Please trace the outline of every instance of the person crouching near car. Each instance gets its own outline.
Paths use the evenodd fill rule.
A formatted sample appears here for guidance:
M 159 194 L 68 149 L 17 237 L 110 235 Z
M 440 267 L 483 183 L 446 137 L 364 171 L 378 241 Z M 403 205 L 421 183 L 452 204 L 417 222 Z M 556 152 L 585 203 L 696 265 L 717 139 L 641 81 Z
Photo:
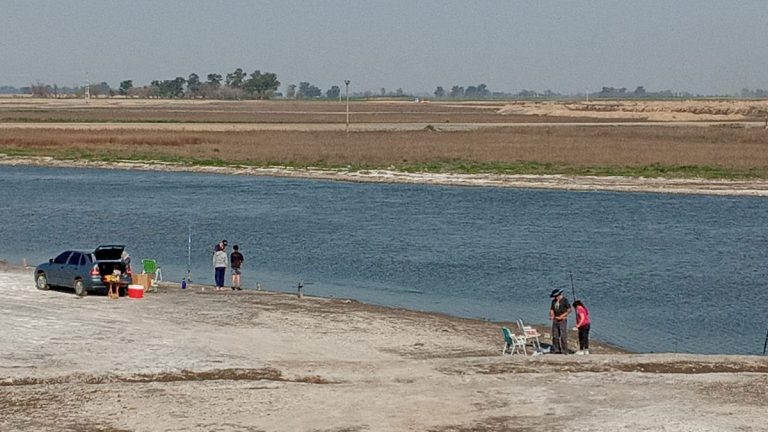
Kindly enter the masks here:
M 215 282 L 216 290 L 219 291 L 224 289 L 224 282 L 225 272 L 228 265 L 228 257 L 223 247 L 217 244 L 216 250 L 213 256 L 213 264 L 215 272 Z
M 578 333 L 579 345 L 579 351 L 576 352 L 577 355 L 584 355 L 589 354 L 589 334 L 591 323 L 588 310 L 581 300 L 576 300 L 573 304 L 574 310 L 575 308 L 577 318 L 576 329 Z
M 552 322 L 552 337 L 553 353 L 560 354 L 568 354 L 567 339 L 567 317 L 570 312 L 571 307 L 568 301 L 563 295 L 563 289 L 554 289 L 549 296 L 552 300 L 549 312 L 549 318 Z

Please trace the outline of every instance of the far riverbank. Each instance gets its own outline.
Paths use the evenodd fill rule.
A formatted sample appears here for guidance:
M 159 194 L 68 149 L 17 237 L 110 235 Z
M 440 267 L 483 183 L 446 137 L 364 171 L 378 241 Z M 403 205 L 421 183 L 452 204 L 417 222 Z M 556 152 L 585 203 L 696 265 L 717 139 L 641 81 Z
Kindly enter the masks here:
M 287 167 L 253 167 L 241 165 L 221 166 L 207 166 L 155 161 L 110 161 L 66 160 L 49 157 L 20 157 L 0 154 L 0 166 L 40 166 L 70 168 L 90 168 L 147 171 L 207 173 L 231 175 L 286 177 L 353 182 L 430 184 L 448 186 L 481 187 L 498 187 L 586 191 L 600 191 L 739 196 L 768 196 L 768 180 L 746 180 L 675 179 L 607 176 L 522 175 L 430 173 L 414 173 L 383 170 L 370 170 L 356 171 L 291 168 Z

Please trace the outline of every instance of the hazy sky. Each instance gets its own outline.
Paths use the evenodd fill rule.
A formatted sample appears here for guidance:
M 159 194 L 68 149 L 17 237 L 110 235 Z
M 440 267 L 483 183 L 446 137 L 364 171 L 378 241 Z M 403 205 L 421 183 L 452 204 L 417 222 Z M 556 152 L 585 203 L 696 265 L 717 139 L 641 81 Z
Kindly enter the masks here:
M 67 85 L 106 81 L 113 87 L 130 78 L 137 85 L 190 74 L 229 73 L 239 66 L 249 73 L 257 69 L 276 73 L 283 86 L 305 80 L 325 90 L 350 78 L 350 92 L 401 88 L 407 92 L 431 92 L 438 86 L 486 84 L 491 91 L 515 92 L 526 89 L 574 93 L 599 90 L 603 86 L 683 91 L 703 94 L 736 93 L 743 87 L 768 89 L 768 3 L 764 0 L 485 0 L 300 0 L 251 1 L 241 0 L 0 0 L 0 85 L 26 86 L 34 82 Z

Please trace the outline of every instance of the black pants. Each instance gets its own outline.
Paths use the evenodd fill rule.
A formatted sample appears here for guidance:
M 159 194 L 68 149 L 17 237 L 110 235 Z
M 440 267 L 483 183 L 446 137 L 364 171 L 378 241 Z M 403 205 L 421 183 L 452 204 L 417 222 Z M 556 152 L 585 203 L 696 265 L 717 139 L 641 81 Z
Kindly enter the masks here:
M 557 353 L 568 354 L 567 337 L 567 321 L 568 320 L 564 319 L 560 321 L 554 320 L 552 327 L 552 344 L 554 349 L 552 353 Z
M 580 350 L 589 350 L 589 333 L 591 324 L 587 324 L 587 325 L 579 328 L 578 330 L 579 346 Z
M 226 267 L 215 267 L 215 281 L 216 287 L 224 287 L 224 279 Z

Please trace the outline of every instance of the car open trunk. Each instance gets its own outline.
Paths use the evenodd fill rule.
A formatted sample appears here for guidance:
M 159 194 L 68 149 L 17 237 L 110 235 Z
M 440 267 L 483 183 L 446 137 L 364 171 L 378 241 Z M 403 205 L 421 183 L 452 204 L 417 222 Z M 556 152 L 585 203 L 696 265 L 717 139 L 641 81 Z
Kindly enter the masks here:
M 112 275 L 115 268 L 119 269 L 122 275 L 126 273 L 126 267 L 124 263 L 120 261 L 97 261 L 99 272 L 101 276 Z
M 126 274 L 126 266 L 122 259 L 122 254 L 125 249 L 125 245 L 103 245 L 96 248 L 93 253 L 99 268 L 100 276 L 112 275 L 115 268 L 119 269 L 122 274 Z
M 125 249 L 125 245 L 103 245 L 97 247 L 93 252 L 95 257 L 97 261 L 120 261 L 122 254 Z

